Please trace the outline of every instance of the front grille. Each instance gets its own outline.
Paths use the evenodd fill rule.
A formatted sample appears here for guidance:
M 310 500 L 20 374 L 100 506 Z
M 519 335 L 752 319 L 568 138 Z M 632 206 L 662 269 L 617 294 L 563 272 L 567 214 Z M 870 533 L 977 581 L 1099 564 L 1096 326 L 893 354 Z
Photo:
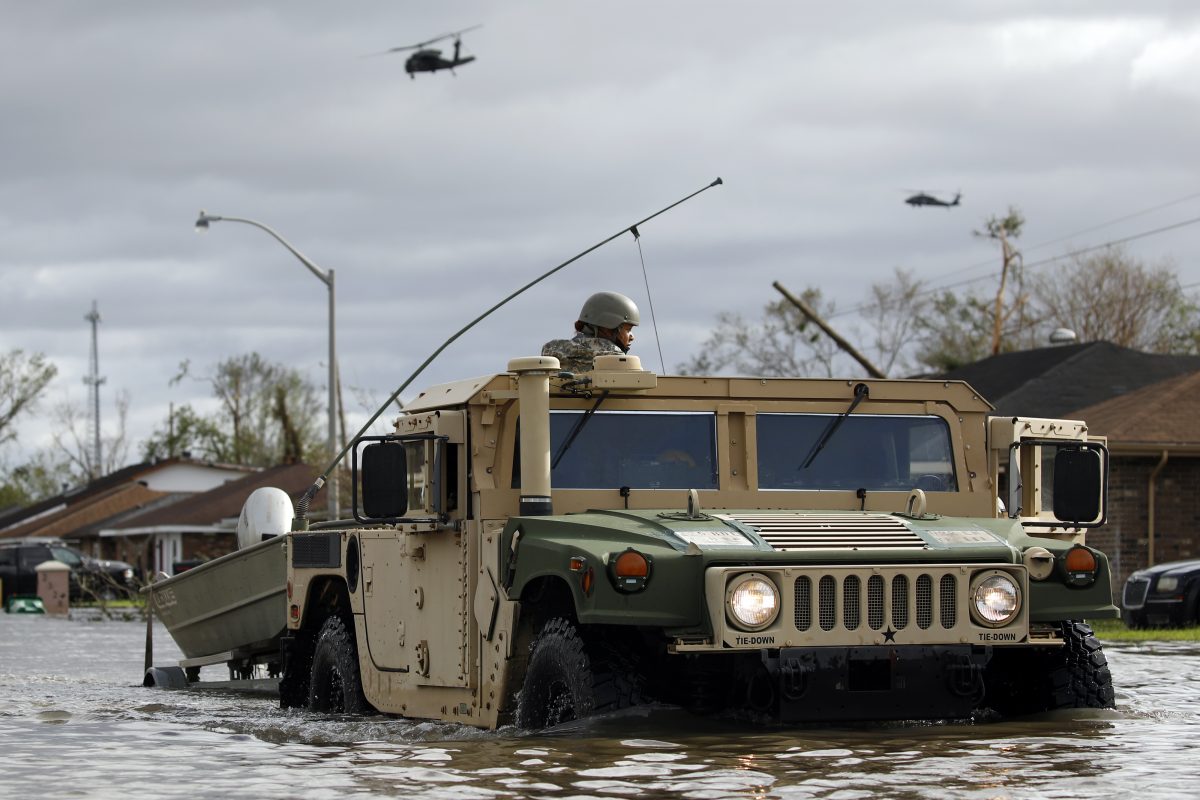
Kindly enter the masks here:
M 814 514 L 792 513 L 755 513 L 735 515 L 717 515 L 722 518 L 735 521 L 751 529 L 777 551 L 796 551 L 826 549 L 918 549 L 926 547 L 925 541 L 897 518 L 882 514 Z
M 1135 609 L 1140 608 L 1144 605 L 1149 588 L 1150 582 L 1148 578 L 1131 578 L 1124 586 L 1122 605 L 1125 609 Z
M 794 584 L 794 620 L 796 629 L 801 632 L 810 631 L 815 620 L 822 631 L 828 632 L 836 630 L 855 631 L 865 625 L 873 631 L 882 631 L 887 625 L 897 631 L 904 631 L 913 625 L 922 630 L 928 630 L 936 625 L 945 631 L 955 628 L 959 619 L 959 570 L 920 573 L 913 581 L 905 574 L 884 575 L 874 574 L 864 579 L 848 571 L 821 575 L 815 579 L 817 589 L 815 599 L 813 591 L 814 578 L 807 575 L 796 577 Z M 890 596 L 890 615 L 884 603 Z
M 956 622 L 957 616 L 956 612 L 957 602 L 956 582 L 952 575 L 943 575 L 940 585 L 940 618 L 942 627 L 948 629 L 953 628 Z

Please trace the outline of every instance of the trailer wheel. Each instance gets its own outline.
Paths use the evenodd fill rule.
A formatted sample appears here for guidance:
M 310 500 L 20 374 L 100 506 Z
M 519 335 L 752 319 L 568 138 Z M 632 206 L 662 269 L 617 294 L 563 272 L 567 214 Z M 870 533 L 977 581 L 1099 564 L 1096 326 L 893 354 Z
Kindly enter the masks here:
M 1039 648 L 1031 651 L 1007 650 L 997 655 L 988 666 L 986 705 L 1004 715 L 1026 714 L 1068 708 L 1113 708 L 1115 704 L 1111 674 L 1100 643 L 1089 626 L 1079 621 L 1061 622 L 1063 645 L 1052 648 Z
M 364 714 L 372 711 L 362 692 L 356 647 L 353 637 L 340 617 L 331 615 L 324 623 L 317 638 L 313 654 L 307 706 L 313 711 L 354 714 Z
M 638 704 L 641 700 L 641 680 L 617 647 L 598 636 L 586 643 L 574 625 L 561 617 L 547 622 L 534 640 L 523 685 L 516 708 L 516 725 L 528 729 L 539 729 Z

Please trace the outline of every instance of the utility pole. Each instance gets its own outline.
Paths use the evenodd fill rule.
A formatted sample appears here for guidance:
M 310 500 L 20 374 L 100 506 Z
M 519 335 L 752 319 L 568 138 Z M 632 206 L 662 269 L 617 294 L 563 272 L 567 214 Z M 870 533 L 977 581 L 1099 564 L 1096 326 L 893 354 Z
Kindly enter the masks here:
M 93 446 L 89 469 L 89 477 L 92 481 L 102 476 L 102 463 L 99 386 L 105 382 L 105 378 L 99 375 L 98 358 L 98 324 L 101 318 L 98 312 L 97 303 L 93 300 L 92 310 L 83 318 L 91 323 L 91 342 L 89 374 L 82 379 L 89 388 L 89 398 L 91 409 L 88 428 L 93 442 Z

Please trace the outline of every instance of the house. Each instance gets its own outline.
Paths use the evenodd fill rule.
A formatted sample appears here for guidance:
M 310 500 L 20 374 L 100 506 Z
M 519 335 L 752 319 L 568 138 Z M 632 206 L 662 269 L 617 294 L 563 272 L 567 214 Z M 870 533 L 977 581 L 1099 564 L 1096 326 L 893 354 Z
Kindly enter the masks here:
M 104 551 L 94 532 L 98 524 L 120 518 L 124 515 L 171 503 L 188 496 L 206 491 L 255 472 L 254 468 L 195 461 L 185 458 L 170 458 L 128 466 L 81 486 L 22 508 L 7 510 L 0 518 L 0 538 L 39 536 L 62 538 L 77 544 L 83 550 L 94 557 L 113 558 L 113 553 Z
M 1149 354 L 1101 341 L 1000 354 L 949 372 L 940 377 L 965 381 L 996 407 L 996 415 L 1083 419 L 1092 435 L 1107 437 L 1110 454 L 1108 524 L 1088 536 L 1088 542 L 1109 555 L 1117 597 L 1128 574 L 1148 564 L 1196 555 L 1200 524 L 1200 393 L 1200 356 Z
M 177 563 L 209 560 L 237 550 L 237 523 L 243 504 L 255 489 L 269 486 L 283 489 L 295 502 L 309 488 L 319 473 L 315 468 L 300 463 L 264 469 L 211 489 L 162 505 L 150 505 L 135 513 L 123 515 L 98 527 L 95 533 L 104 544 L 103 550 L 113 553 L 113 557 L 147 570 L 173 575 Z M 321 508 L 324 501 L 324 487 L 312 500 L 312 508 Z
M 1093 433 L 1107 437 L 1111 456 L 1109 522 L 1088 541 L 1107 553 L 1121 582 L 1134 571 L 1156 563 L 1200 557 L 1200 371 L 1174 377 L 1078 410 L 1072 415 L 1085 420 Z

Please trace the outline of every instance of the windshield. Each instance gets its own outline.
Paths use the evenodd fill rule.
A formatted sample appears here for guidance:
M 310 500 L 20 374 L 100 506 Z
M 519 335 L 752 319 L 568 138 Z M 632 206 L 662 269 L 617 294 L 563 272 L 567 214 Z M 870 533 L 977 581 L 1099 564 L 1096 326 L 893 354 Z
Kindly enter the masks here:
M 552 472 L 552 483 L 557 488 L 583 488 L 702 489 L 717 489 L 716 419 L 712 413 L 623 412 L 597 411 L 582 429 Z M 583 412 L 577 411 L 555 411 L 550 414 L 551 452 L 556 454 Z
M 918 487 L 927 492 L 957 491 L 949 429 L 943 418 L 932 416 L 901 416 L 859 415 L 846 417 L 836 435 L 829 439 L 807 468 L 802 467 L 804 458 L 836 415 L 822 414 L 757 414 L 759 488 L 766 489 L 906 491 Z
M 72 567 L 78 567 L 82 562 L 81 557 L 73 551 L 69 549 L 61 547 L 51 547 L 50 551 L 53 558 L 58 561 Z

